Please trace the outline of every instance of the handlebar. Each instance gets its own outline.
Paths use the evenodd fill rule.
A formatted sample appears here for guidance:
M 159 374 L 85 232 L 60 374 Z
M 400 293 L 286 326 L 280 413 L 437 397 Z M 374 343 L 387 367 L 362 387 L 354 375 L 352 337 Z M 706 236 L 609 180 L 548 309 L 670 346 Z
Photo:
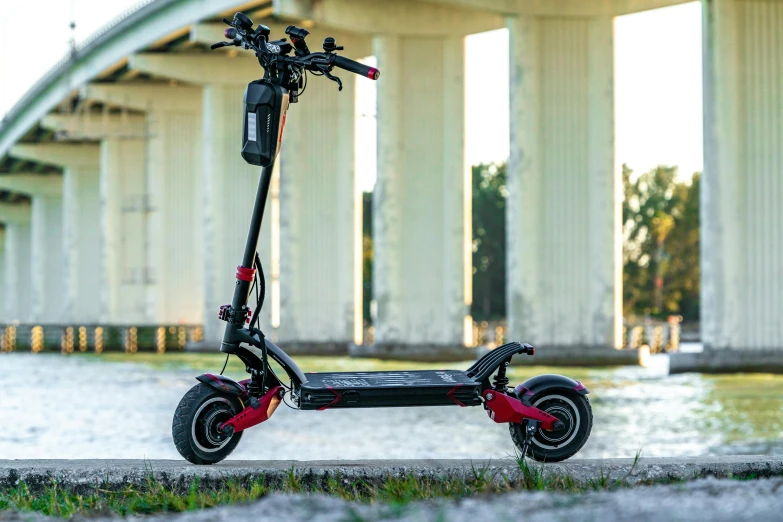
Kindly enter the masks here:
M 377 68 L 371 67 L 342 56 L 334 55 L 334 59 L 332 61 L 333 65 L 353 73 L 361 75 L 373 80 L 377 80 L 380 76 L 380 72 Z
M 219 42 L 212 45 L 211 50 L 229 46 L 237 46 L 254 51 L 259 62 L 266 72 L 265 77 L 295 88 L 297 84 L 301 87 L 302 74 L 307 70 L 319 73 L 336 82 L 342 88 L 341 81 L 329 73 L 336 67 L 377 81 L 381 72 L 377 69 L 333 53 L 344 48 L 336 45 L 334 38 L 325 38 L 323 46 L 324 52 L 311 53 L 304 41 L 309 31 L 290 25 L 285 32 L 292 39 L 290 44 L 284 39 L 269 41 L 269 28 L 261 24 L 254 30 L 252 20 L 242 13 L 236 13 L 232 21 L 222 20 L 229 26 L 224 34 L 230 41 Z M 294 50 L 295 56 L 287 55 Z

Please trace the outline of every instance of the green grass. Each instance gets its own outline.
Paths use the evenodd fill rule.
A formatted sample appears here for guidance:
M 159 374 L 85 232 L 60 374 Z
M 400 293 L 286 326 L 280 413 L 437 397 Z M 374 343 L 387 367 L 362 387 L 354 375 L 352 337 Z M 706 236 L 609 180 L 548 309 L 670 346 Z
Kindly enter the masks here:
M 293 468 L 282 477 L 272 478 L 260 477 L 241 480 L 232 478 L 202 482 L 197 479 L 186 486 L 167 486 L 150 476 L 140 484 L 116 488 L 101 485 L 81 486 L 77 489 L 65 487 L 55 481 L 48 484 L 31 487 L 24 483 L 10 488 L 0 488 L 0 510 L 32 511 L 47 515 L 66 518 L 76 515 L 90 515 L 110 514 L 123 516 L 164 512 L 181 512 L 252 501 L 274 492 L 289 493 L 324 494 L 353 502 L 382 503 L 395 510 L 413 501 L 444 498 L 457 499 L 479 495 L 484 496 L 524 490 L 535 491 L 554 491 L 575 494 L 591 491 L 627 487 L 626 476 L 613 478 L 602 474 L 596 479 L 580 481 L 567 474 L 545 473 L 542 465 L 518 458 L 519 469 L 507 477 L 494 470 L 474 468 L 466 478 L 444 477 L 425 477 L 412 475 L 391 476 L 375 481 L 343 479 L 339 474 L 318 478 L 294 473 Z M 641 484 L 662 483 L 650 481 Z

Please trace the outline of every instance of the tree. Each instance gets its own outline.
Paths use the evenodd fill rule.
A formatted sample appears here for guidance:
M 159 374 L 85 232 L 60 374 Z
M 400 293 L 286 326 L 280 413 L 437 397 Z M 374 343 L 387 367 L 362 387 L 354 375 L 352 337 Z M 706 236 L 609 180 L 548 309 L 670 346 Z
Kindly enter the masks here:
M 369 324 L 373 323 L 372 317 L 370 311 L 370 304 L 373 298 L 373 290 L 372 286 L 373 272 L 374 248 L 372 233 L 372 192 L 363 192 L 362 197 L 363 211 L 362 263 L 363 297 L 363 316 L 365 321 Z
M 472 215 L 473 237 L 473 301 L 471 313 L 475 320 L 487 320 L 504 318 L 506 313 L 506 228 L 505 213 L 507 193 L 506 186 L 506 164 L 499 165 L 480 165 L 472 167 L 472 201 L 473 211 Z
M 623 231 L 623 286 L 625 315 L 650 315 L 662 318 L 671 314 L 680 314 L 687 320 L 698 320 L 700 283 L 699 260 L 699 197 L 700 175 L 695 173 L 690 181 L 678 181 L 676 167 L 659 167 L 632 180 L 632 171 L 624 164 L 622 175 L 624 194 L 622 209 Z M 472 316 L 478 321 L 503 319 L 506 313 L 506 165 L 480 165 L 472 167 L 473 291 Z M 372 232 L 372 193 L 364 193 L 363 254 L 364 318 L 371 321 L 373 247 Z
M 686 319 L 697 319 L 699 311 L 699 214 L 698 206 L 699 174 L 694 175 L 690 183 L 677 181 L 677 168 L 660 166 L 631 182 L 632 172 L 625 164 L 622 172 L 624 191 L 623 213 L 624 315 L 650 315 L 661 318 L 671 314 L 680 314 Z

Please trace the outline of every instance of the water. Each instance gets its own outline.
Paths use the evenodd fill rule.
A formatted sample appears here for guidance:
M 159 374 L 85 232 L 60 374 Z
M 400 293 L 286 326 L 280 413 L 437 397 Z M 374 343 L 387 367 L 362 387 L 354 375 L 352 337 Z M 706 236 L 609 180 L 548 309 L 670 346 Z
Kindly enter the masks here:
M 47 458 L 180 458 L 170 439 L 171 416 L 181 396 L 196 382 L 193 377 L 205 369 L 219 369 L 219 358 L 189 359 L 181 354 L 175 362 L 154 365 L 120 361 L 122 357 L 71 356 L 16 354 L 0 354 L 0 459 Z M 668 376 L 665 356 L 654 357 L 654 367 L 562 371 L 584 381 L 590 389 L 595 418 L 592 437 L 579 454 L 580 458 L 633 457 L 641 448 L 645 456 L 719 455 L 724 454 L 783 454 L 783 376 L 762 375 L 704 376 L 695 374 Z M 247 432 L 231 459 L 497 458 L 514 454 L 507 427 L 490 422 L 482 408 L 415 408 L 309 411 L 293 411 L 281 405 L 271 420 Z M 514 368 L 513 382 L 548 369 Z M 361 364 L 343 360 L 324 363 L 344 365 Z M 243 376 L 231 367 L 234 378 Z M 305 370 L 323 370 L 302 365 Z

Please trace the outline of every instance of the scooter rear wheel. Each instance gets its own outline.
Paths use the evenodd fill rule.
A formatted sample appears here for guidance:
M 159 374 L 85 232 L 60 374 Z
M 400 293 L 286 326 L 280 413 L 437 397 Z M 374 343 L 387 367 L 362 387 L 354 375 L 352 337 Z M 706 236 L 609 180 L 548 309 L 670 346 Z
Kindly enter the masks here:
M 172 434 L 176 448 L 185 459 L 194 464 L 212 464 L 222 461 L 235 449 L 241 438 L 243 432 L 235 433 L 227 437 L 220 430 L 219 426 L 242 410 L 244 406 L 236 396 L 222 393 L 203 383 L 199 383 L 188 391 L 181 400 L 175 412 L 172 427 Z
M 528 447 L 527 456 L 541 462 L 558 462 L 569 458 L 578 452 L 587 441 L 591 432 L 593 419 L 592 410 L 588 398 L 572 390 L 564 389 L 554 389 L 541 392 L 533 397 L 531 401 L 532 405 L 560 419 L 564 425 L 563 429 L 555 430 L 544 430 L 539 428 L 535 433 Z M 509 424 L 512 439 L 517 448 L 522 452 L 525 438 L 525 428 L 519 424 Z

